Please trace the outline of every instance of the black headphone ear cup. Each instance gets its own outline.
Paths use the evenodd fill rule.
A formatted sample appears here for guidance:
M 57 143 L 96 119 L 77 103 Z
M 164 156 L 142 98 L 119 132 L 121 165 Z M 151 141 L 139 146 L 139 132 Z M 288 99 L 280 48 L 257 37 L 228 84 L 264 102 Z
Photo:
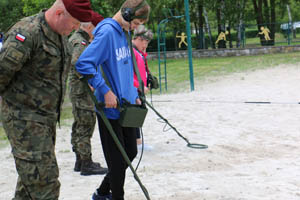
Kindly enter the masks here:
M 135 16 L 135 12 L 141 8 L 146 4 L 146 0 L 144 0 L 140 2 L 136 7 L 132 8 L 127 8 L 125 7 L 121 9 L 121 13 L 124 20 L 128 22 L 131 22 L 134 18 L 138 18 L 136 17 Z
M 132 15 L 131 8 L 122 8 L 122 11 L 121 11 L 123 19 L 128 22 L 131 22 L 132 20 Z

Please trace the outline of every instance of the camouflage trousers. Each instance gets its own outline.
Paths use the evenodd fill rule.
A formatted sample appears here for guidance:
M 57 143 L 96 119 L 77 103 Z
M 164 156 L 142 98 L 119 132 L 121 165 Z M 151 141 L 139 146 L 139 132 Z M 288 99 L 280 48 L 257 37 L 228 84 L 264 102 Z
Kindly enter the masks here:
M 55 123 L 52 125 L 46 125 L 42 123 L 33 121 L 28 121 L 11 118 L 3 118 L 3 125 L 12 149 L 13 154 L 18 175 L 18 178 L 16 187 L 14 200 L 58 200 L 60 188 L 60 183 L 58 180 L 59 172 L 55 154 L 55 134 L 56 136 Z
M 72 99 L 71 101 L 73 106 L 72 107 L 72 112 L 74 117 L 74 121 L 72 125 L 71 141 L 72 147 L 74 152 L 80 156 L 83 160 L 92 158 L 91 157 L 91 141 L 90 141 L 94 131 L 96 120 L 96 115 L 94 110 L 93 112 L 93 105 L 89 106 L 90 107 L 84 106 L 83 107 L 84 102 L 78 103 L 80 101 Z

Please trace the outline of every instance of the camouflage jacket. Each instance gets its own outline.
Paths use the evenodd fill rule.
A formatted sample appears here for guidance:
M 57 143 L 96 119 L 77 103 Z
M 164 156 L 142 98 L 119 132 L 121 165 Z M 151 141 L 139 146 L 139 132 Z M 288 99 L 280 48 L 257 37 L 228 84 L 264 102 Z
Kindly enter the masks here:
M 45 11 L 41 11 L 39 14 L 24 18 L 15 24 L 8 32 L 2 49 L 0 53 L 0 96 L 3 96 L 2 111 L 4 117 L 7 116 L 15 117 L 22 120 L 30 120 L 45 123 L 55 123 L 59 118 L 60 113 L 66 88 L 66 82 L 70 66 L 71 56 L 71 48 L 67 37 L 59 35 L 50 28 L 45 19 Z
M 90 110 L 94 110 L 94 104 L 88 93 L 86 89 L 85 83 L 80 80 L 77 71 L 76 73 L 75 65 L 78 59 L 87 46 L 90 44 L 89 40 L 90 38 L 88 34 L 88 33 L 81 29 L 79 29 L 79 30 L 75 32 L 69 40 L 73 48 L 71 63 L 71 67 L 69 76 L 70 94 L 70 98 L 73 104 L 77 107 L 83 109 Z

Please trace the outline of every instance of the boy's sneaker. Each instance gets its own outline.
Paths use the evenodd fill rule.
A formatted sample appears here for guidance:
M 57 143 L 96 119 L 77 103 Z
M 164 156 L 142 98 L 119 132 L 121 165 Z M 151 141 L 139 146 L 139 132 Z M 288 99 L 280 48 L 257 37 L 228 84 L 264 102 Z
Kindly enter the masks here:
M 136 145 L 138 146 L 138 151 L 139 149 L 141 151 L 143 147 L 144 152 L 145 151 L 149 151 L 153 150 L 153 147 L 151 145 L 145 144 L 144 143 L 144 148 L 142 144 L 138 144 L 140 145 Z
M 93 194 L 91 200 L 112 200 L 112 195 L 110 194 L 102 196 L 98 194 L 98 193 L 97 189 Z

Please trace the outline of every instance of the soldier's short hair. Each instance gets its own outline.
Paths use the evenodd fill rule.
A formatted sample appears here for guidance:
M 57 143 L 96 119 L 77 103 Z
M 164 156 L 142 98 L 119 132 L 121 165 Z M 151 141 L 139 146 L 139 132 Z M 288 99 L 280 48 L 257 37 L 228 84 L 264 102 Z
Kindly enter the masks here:
M 81 22 L 80 25 L 81 27 L 85 27 L 86 28 L 93 23 L 89 22 Z

